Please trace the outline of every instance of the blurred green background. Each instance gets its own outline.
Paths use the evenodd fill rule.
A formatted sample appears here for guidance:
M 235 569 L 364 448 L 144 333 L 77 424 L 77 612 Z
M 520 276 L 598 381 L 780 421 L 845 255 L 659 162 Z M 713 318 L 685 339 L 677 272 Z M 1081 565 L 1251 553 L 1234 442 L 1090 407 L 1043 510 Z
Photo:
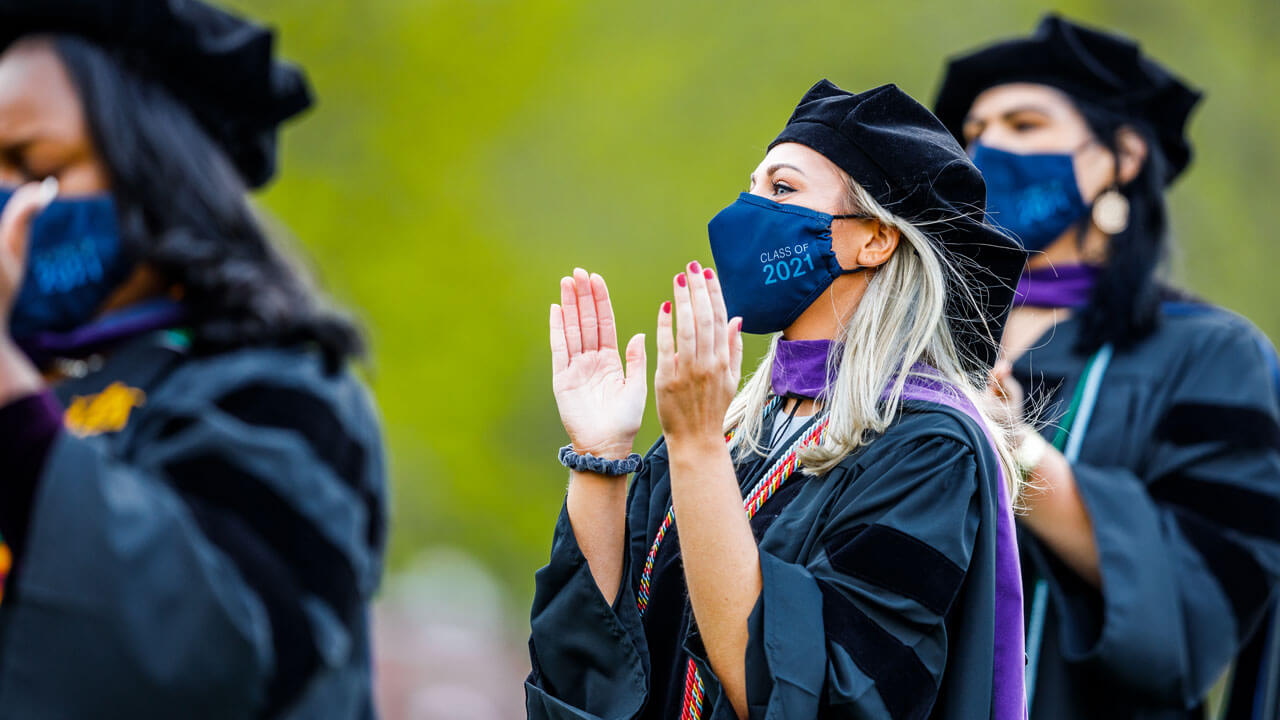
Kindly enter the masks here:
M 709 262 L 704 223 L 733 198 L 802 93 L 822 76 L 855 91 L 894 81 L 926 104 L 932 101 L 944 57 L 997 37 L 1030 31 L 1046 6 L 1030 1 L 854 3 L 831 0 L 754 3 L 587 0 L 239 0 L 231 5 L 280 28 L 283 53 L 309 70 L 320 104 L 284 134 L 283 175 L 261 200 L 296 236 L 334 299 L 354 310 L 370 331 L 374 352 L 368 375 L 384 414 L 394 485 L 391 574 L 440 549 L 479 565 L 500 589 L 503 623 L 512 637 L 522 634 L 534 570 L 544 562 L 567 476 L 553 456 L 564 441 L 550 389 L 545 322 L 560 276 L 581 265 L 609 279 L 623 336 L 650 328 L 672 274 L 691 258 Z M 1248 316 L 1273 338 L 1280 338 L 1280 294 L 1274 274 L 1280 251 L 1272 235 L 1279 157 L 1280 3 L 1275 0 L 1081 0 L 1056 6 L 1068 15 L 1136 35 L 1149 51 L 1208 92 L 1191 125 L 1198 158 L 1171 195 L 1178 252 L 1172 273 L 1192 290 Z M 658 433 L 651 406 L 639 444 L 646 447 Z

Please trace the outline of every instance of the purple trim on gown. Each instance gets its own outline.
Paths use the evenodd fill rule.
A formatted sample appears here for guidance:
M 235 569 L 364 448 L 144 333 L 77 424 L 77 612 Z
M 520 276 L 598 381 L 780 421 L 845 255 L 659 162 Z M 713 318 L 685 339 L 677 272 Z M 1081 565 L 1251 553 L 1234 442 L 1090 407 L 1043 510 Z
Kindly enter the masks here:
M 997 528 L 994 659 L 993 680 L 993 720 L 1022 720 L 1026 717 L 1024 676 L 1025 648 L 1022 586 L 1014 520 L 1008 496 L 1003 468 L 998 464 L 998 500 L 1000 504 Z M 972 403 L 962 394 L 947 391 L 944 385 L 913 376 L 908 379 L 904 389 L 904 398 L 941 404 L 968 415 L 979 426 L 994 450 L 995 443 Z
M 1046 308 L 1077 308 L 1087 305 L 1098 276 L 1100 269 L 1094 266 L 1080 264 L 1046 268 L 1030 269 L 1024 272 L 1019 281 L 1015 296 L 1015 306 L 1022 306 Z
M 167 299 L 158 299 L 137 304 L 108 314 L 83 327 L 65 332 L 47 332 L 16 340 L 18 345 L 39 368 L 55 358 L 80 358 L 104 351 L 119 343 L 145 333 L 180 326 L 186 318 L 185 308 L 178 302 Z

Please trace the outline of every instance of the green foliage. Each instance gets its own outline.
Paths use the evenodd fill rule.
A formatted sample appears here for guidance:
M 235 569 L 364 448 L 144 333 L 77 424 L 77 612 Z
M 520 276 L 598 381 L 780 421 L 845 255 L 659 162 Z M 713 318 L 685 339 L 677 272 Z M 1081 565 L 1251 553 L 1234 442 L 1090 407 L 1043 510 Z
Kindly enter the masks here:
M 309 69 L 320 100 L 317 109 L 286 132 L 282 177 L 262 200 L 302 241 L 329 290 L 366 322 L 376 349 L 369 376 L 384 413 L 394 481 L 393 568 L 429 545 L 458 545 L 493 569 L 511 590 L 512 608 L 525 606 L 534 571 L 544 560 L 566 477 L 553 456 L 563 439 L 550 389 L 545 322 L 559 277 L 580 265 L 609 279 L 624 336 L 651 329 L 671 276 L 690 258 L 709 262 L 704 223 L 745 186 L 745 179 L 805 88 L 824 76 L 851 90 L 892 82 L 930 103 L 944 57 L 994 38 L 1030 30 L 1043 8 L 1032 1 L 872 3 L 807 0 L 785 3 L 451 0 L 239 0 L 233 5 L 281 28 L 283 52 Z M 1180 251 L 1173 270 L 1191 289 L 1249 316 L 1273 337 L 1280 336 L 1280 313 L 1272 272 L 1280 263 L 1280 249 L 1269 239 L 1280 147 L 1274 119 L 1280 112 L 1279 5 L 1272 0 L 1194 2 L 1070 0 L 1058 7 L 1070 15 L 1137 35 L 1153 53 L 1209 92 L 1192 125 L 1198 160 L 1171 195 Z M 651 408 L 639 445 L 658 435 Z M 763 347 L 748 345 L 748 362 Z

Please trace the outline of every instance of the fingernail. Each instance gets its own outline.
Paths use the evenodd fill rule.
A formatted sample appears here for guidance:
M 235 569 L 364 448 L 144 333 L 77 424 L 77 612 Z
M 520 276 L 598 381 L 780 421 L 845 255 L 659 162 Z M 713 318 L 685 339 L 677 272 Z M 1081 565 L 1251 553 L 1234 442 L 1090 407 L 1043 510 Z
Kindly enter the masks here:
M 676 280 L 677 284 L 681 287 L 686 287 L 687 284 L 686 275 L 682 273 L 676 276 Z
M 709 280 L 714 277 L 714 273 L 712 269 L 708 268 L 703 271 L 704 277 Z
M 42 181 L 40 185 L 39 204 L 44 207 L 57 197 L 59 190 L 59 182 L 55 176 L 49 176 Z
M 701 272 L 701 267 L 697 261 L 693 261 L 688 264 L 688 269 L 690 273 L 697 273 Z
M 662 306 L 662 312 L 668 314 L 669 314 L 671 310 L 671 301 L 665 301 Z

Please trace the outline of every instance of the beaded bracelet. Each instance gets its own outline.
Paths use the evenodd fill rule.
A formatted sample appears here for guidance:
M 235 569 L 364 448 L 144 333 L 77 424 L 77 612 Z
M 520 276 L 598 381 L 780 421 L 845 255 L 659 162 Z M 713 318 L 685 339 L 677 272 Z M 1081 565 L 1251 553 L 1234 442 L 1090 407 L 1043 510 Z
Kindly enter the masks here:
M 612 476 L 622 476 L 635 472 L 641 467 L 643 460 L 642 455 L 632 452 L 627 458 L 615 460 L 609 460 L 586 453 L 577 453 L 570 444 L 559 449 L 559 460 L 561 464 L 573 471 L 594 473 Z

